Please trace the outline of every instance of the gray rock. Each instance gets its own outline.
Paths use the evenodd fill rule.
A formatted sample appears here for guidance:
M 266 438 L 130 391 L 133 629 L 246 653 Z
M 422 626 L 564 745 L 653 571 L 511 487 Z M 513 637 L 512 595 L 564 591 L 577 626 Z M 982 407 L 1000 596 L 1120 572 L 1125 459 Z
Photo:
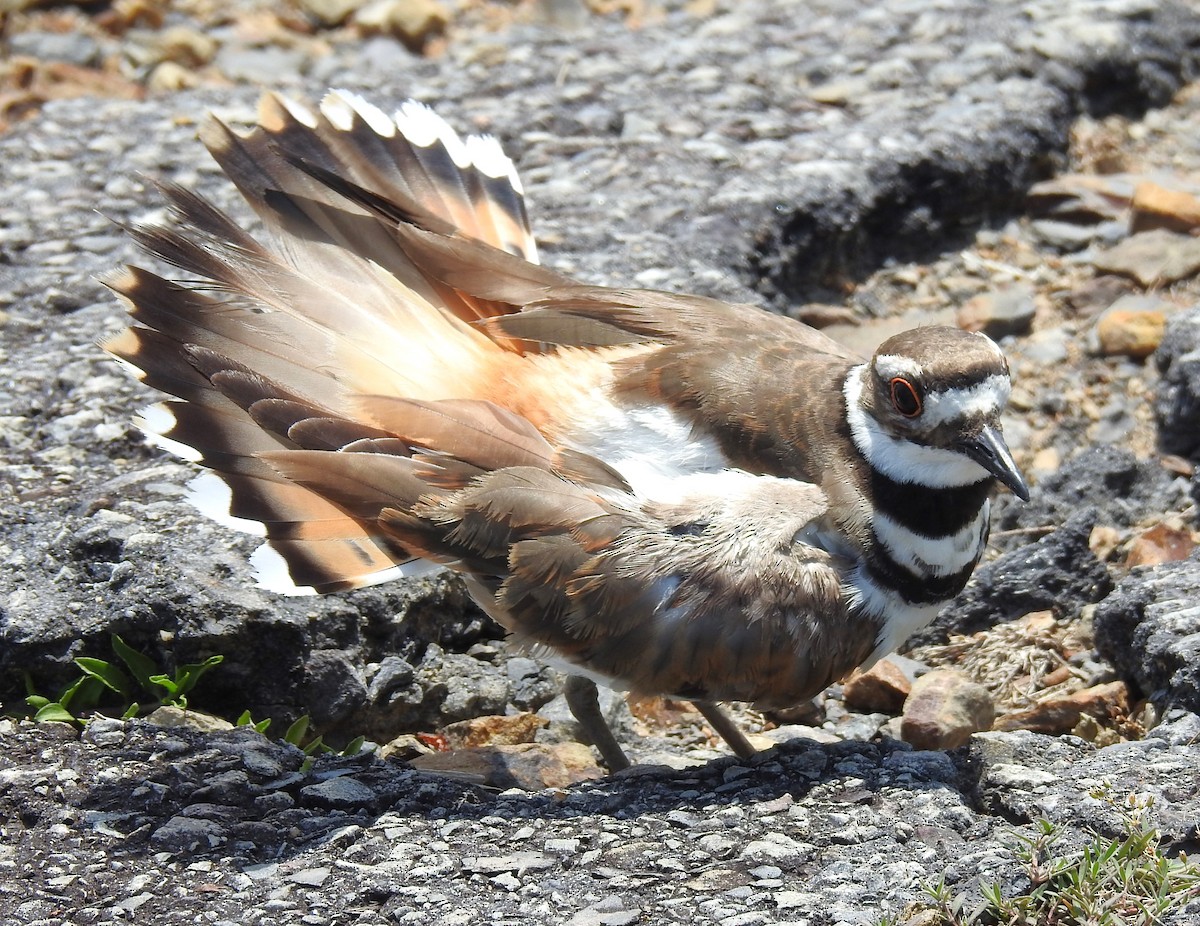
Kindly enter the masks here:
M 1069 344 L 1072 336 L 1062 327 L 1038 331 L 1014 345 L 1013 352 L 1025 359 L 1040 365 L 1049 366 L 1066 361 L 1069 355 Z
M 1064 462 L 1056 472 L 1043 478 L 1034 489 L 1030 501 L 1024 504 L 1002 503 L 994 521 L 993 531 L 1004 532 L 1064 524 L 1083 508 L 1093 509 L 1097 523 L 1122 528 L 1128 528 L 1159 513 L 1187 507 L 1187 482 L 1167 471 L 1156 460 L 1139 460 L 1132 452 L 1113 446 L 1092 446 Z M 996 539 L 1000 549 L 1009 550 L 1028 539 L 1017 533 L 1014 540 Z
M 1079 251 L 1091 244 L 1099 234 L 1097 226 L 1053 219 L 1038 219 L 1031 223 L 1032 230 L 1039 240 L 1049 246 L 1065 252 Z
M 285 48 L 277 46 L 256 47 L 230 42 L 221 44 L 214 63 L 221 73 L 232 80 L 277 86 L 282 82 L 294 82 L 297 75 L 303 72 L 307 63 L 305 53 L 299 48 Z
M 368 695 L 373 702 L 382 703 L 393 700 L 397 692 L 411 684 L 415 674 L 414 667 L 400 656 L 386 656 L 373 670 L 370 676 Z
M 942 611 L 930 627 L 909 639 L 909 646 L 946 642 L 950 633 L 970 634 L 1034 611 L 1051 610 L 1061 619 L 1076 618 L 1083 607 L 1101 600 L 1114 586 L 1107 569 L 1091 552 L 1089 538 L 1097 519 L 1096 509 L 1086 508 L 1074 513 L 1059 527 L 1036 542 L 1016 548 L 979 568 L 965 591 Z
M 561 685 L 558 674 L 544 665 L 526 657 L 517 656 L 509 659 L 506 664 L 506 672 L 512 693 L 511 698 L 512 703 L 521 710 L 537 711 L 552 700 L 559 692 Z
M 157 847 L 178 852 L 192 852 L 211 849 L 226 841 L 226 828 L 216 821 L 182 816 L 176 816 L 168 820 L 154 832 L 152 839 Z
M 1161 375 L 1155 402 L 1155 411 L 1159 428 L 1159 437 L 1162 448 L 1167 452 L 1200 459 L 1200 307 L 1194 307 L 1169 319 L 1163 341 L 1153 357 Z
M 1125 676 L 1134 680 L 1145 694 L 1163 708 L 1179 707 L 1200 714 L 1200 553 L 1185 561 L 1135 569 L 1096 609 L 1094 624 L 1097 649 Z
M 538 731 L 536 741 L 550 744 L 578 741 L 581 733 L 578 723 L 567 705 L 565 696 L 560 693 L 538 710 L 537 715 L 550 722 L 546 727 Z M 633 736 L 634 724 L 633 717 L 623 694 L 603 686 L 598 686 L 597 690 L 600 709 L 607 723 L 619 740 L 626 740 Z
M 1033 288 L 1025 282 L 998 289 L 988 290 L 972 298 L 959 309 L 957 315 L 957 326 L 974 331 L 980 331 L 997 340 L 1006 336 L 1028 332 L 1036 311 Z
M 360 782 L 347 777 L 335 777 L 319 783 L 302 788 L 300 792 L 301 804 L 332 809 L 351 810 L 370 806 L 377 800 L 377 796 L 373 790 Z
M 980 735 L 952 754 L 915 752 L 900 744 L 783 745 L 762 760 L 737 764 L 735 801 L 721 793 L 732 759 L 682 771 L 653 771 L 574 786 L 567 792 L 496 794 L 377 760 L 318 760 L 303 795 L 374 794 L 373 813 L 353 801 L 342 811 L 277 790 L 256 796 L 245 786 L 212 788 L 213 780 L 255 740 L 246 730 L 220 734 L 173 730 L 183 748 L 166 755 L 163 730 L 133 721 L 120 745 L 99 746 L 56 735 L 54 729 L 17 724 L 0 730 L 0 747 L 22 784 L 0 777 L 0 819 L 24 821 L 15 844 L 18 864 L 41 856 L 88 873 L 86 882 L 58 889 L 132 898 L 172 875 L 172 908 L 240 923 L 239 911 L 306 896 L 303 890 L 320 884 L 322 909 L 332 918 L 344 897 L 359 922 L 396 920 L 398 911 L 438 902 L 487 917 L 552 900 L 538 915 L 549 924 L 636 908 L 668 920 L 684 879 L 695 897 L 716 897 L 732 917 L 762 909 L 761 894 L 869 923 L 881 909 L 900 909 L 920 895 L 920 881 L 943 874 L 957 892 L 1002 877 L 1012 839 L 1034 834 L 1029 822 L 1045 815 L 1067 829 L 1070 839 L 1086 837 L 1086 827 L 1114 834 L 1121 824 L 1112 804 L 1088 793 L 1106 784 L 1112 801 L 1134 792 L 1151 796 L 1166 850 L 1188 844 L 1200 809 L 1200 758 L 1190 746 L 1165 738 L 1097 750 L 1082 741 L 1021 733 Z M 35 881 L 11 879 L 4 884 L 6 910 L 34 901 Z M 169 787 L 128 788 L 128 776 Z M 218 880 L 234 889 L 218 893 L 199 888 Z M 127 851 L 147 838 L 151 852 Z M 295 752 L 260 739 L 264 749 Z M 105 864 L 120 852 L 121 868 Z
M 1188 746 L 1200 742 L 1200 715 L 1189 711 L 1178 709 L 1169 712 L 1160 724 L 1148 732 L 1148 738 L 1162 739 L 1173 746 Z
M 985 806 L 1014 820 L 1047 819 L 1075 832 L 1075 827 L 1109 837 L 1124 836 L 1122 816 L 1128 797 L 1151 801 L 1150 820 L 1164 835 L 1167 841 L 1194 838 L 1196 801 L 1198 786 L 1190 777 L 1184 788 L 1189 797 L 1171 796 L 1171 781 L 1182 775 L 1189 775 L 1194 751 L 1188 744 L 1170 745 L 1164 742 L 1122 743 L 1096 750 L 1079 740 L 1013 733 L 979 735 L 972 741 L 967 765 L 978 778 L 978 800 Z
M 25 56 L 42 60 L 63 62 L 85 68 L 96 67 L 101 64 L 104 50 L 95 38 L 80 30 L 61 32 L 49 32 L 30 30 L 14 32 L 7 40 L 8 52 L 13 55 Z
M 125 741 L 125 725 L 122 721 L 106 717 L 97 717 L 88 724 L 85 728 L 82 735 L 83 740 L 99 746 L 119 746 Z
M 750 842 L 741 851 L 740 856 L 742 860 L 757 866 L 768 864 L 789 869 L 794 869 L 810 859 L 815 852 L 815 847 L 802 843 L 783 833 L 776 833 L 769 838 Z

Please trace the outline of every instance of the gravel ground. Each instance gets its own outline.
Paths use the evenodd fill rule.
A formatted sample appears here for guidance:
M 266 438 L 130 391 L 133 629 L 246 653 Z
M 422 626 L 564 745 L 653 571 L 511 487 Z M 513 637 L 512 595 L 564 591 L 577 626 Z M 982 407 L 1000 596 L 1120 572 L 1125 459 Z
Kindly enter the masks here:
M 328 85 L 349 86 L 383 103 L 418 95 L 463 127 L 495 131 L 519 162 L 546 261 L 596 282 L 673 288 L 769 304 L 868 348 L 895 327 L 959 318 L 1002 334 L 1018 382 L 1005 432 L 1035 485 L 1029 506 L 998 505 L 994 560 L 914 655 L 928 666 L 972 666 L 1008 711 L 1029 707 L 1050 692 L 1028 668 L 1031 611 L 1082 687 L 1128 678 L 1132 704 L 1096 730 L 1053 738 L 1025 730 L 981 734 L 953 752 L 913 750 L 887 713 L 849 709 L 836 688 L 804 728 L 744 713 L 748 727 L 788 741 L 745 764 L 724 755 L 695 720 L 660 705 L 620 714 L 642 768 L 615 778 L 522 790 L 420 772 L 392 760 L 322 758 L 309 770 L 298 750 L 245 730 L 207 733 L 102 719 L 84 730 L 0 720 L 0 912 L 14 923 L 579 923 L 675 922 L 857 924 L 914 915 L 921 885 L 943 876 L 956 892 L 993 880 L 1024 890 L 1012 845 L 1043 815 L 1065 826 L 1069 845 L 1120 828 L 1112 801 L 1150 795 L 1167 850 L 1197 852 L 1200 786 L 1194 649 L 1200 622 L 1185 606 L 1197 587 L 1194 424 L 1161 409 L 1165 381 L 1186 393 L 1188 346 L 1155 357 L 1134 335 L 1169 324 L 1180 345 L 1200 291 L 1186 233 L 1166 239 L 1130 235 L 1150 207 L 1128 208 L 1141 183 L 1186 196 L 1200 192 L 1200 16 L 1185 4 L 1130 2 L 830 2 L 647 5 L 596 18 L 570 3 L 456 7 L 421 57 L 354 24 L 329 32 L 298 26 L 294 12 L 247 7 L 239 23 L 202 2 L 171 8 L 164 22 L 115 26 L 68 11 L 24 13 L 10 22 L 9 50 L 38 65 L 0 85 L 0 271 L 0 356 L 10 385 L 0 400 L 0 700 L 19 708 L 25 670 L 45 692 L 71 677 L 76 655 L 106 656 L 114 630 L 166 665 L 225 654 L 194 695 L 194 704 L 233 718 L 244 709 L 284 724 L 305 711 L 330 739 L 436 730 L 471 716 L 537 709 L 555 719 L 554 676 L 528 660 L 506 658 L 496 632 L 446 577 L 322 600 L 280 601 L 255 589 L 244 561 L 254 544 L 202 520 L 181 501 L 190 470 L 145 448 L 127 421 L 148 395 L 109 364 L 93 341 L 121 326 L 121 312 L 97 278 L 135 254 L 117 224 L 163 217 L 150 179 L 173 178 L 237 208 L 193 136 L 205 110 L 249 119 L 259 83 L 315 97 Z M 170 27 L 207 31 L 216 44 L 187 67 L 185 53 L 144 54 Z M 1186 222 L 1178 198 L 1154 222 Z M 167 86 L 164 61 L 195 78 Z M 1054 178 L 1062 187 L 1025 196 L 1031 183 Z M 551 13 L 575 17 L 575 30 L 549 25 Z M 564 738 L 556 719 L 542 741 Z M 79 84 L 106 96 L 75 98 Z

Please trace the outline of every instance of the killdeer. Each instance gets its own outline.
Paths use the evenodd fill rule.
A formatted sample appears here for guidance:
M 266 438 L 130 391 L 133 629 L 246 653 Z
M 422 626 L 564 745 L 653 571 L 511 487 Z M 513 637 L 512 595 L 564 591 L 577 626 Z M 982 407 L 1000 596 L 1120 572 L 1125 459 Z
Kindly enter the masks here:
M 941 326 L 891 336 L 867 359 L 811 328 L 760 309 L 701 297 L 586 285 L 540 265 L 516 171 L 493 138 L 459 136 L 429 109 L 410 100 L 391 116 L 351 93 L 332 92 L 315 108 L 268 94 L 255 129 L 242 135 L 213 119 L 201 132 L 207 147 L 259 216 L 270 243 L 261 243 L 206 201 L 179 186 L 163 186 L 179 223 L 131 231 L 145 249 L 184 271 L 182 283 L 130 266 L 109 283 L 127 302 L 134 323 L 104 346 L 171 399 L 147 411 L 141 425 L 162 444 L 208 467 L 219 480 L 200 478 L 194 491 L 202 508 L 267 538 L 255 561 L 266 587 L 325 593 L 391 579 L 423 560 L 459 571 L 477 602 L 523 647 L 569 668 L 568 700 L 611 768 L 627 760 L 595 709 L 595 680 L 634 692 L 692 699 L 739 754 L 753 748 L 713 704 L 732 699 L 767 708 L 794 705 L 897 647 L 961 591 L 983 551 L 997 482 L 1027 500 L 1028 490 L 1003 440 L 999 420 L 1011 390 L 1006 358 L 988 337 Z

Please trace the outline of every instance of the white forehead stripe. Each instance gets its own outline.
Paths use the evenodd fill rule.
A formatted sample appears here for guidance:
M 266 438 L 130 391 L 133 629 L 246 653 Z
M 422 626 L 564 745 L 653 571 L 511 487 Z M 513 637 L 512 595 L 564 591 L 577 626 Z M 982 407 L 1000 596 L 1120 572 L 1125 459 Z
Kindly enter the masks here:
M 993 351 L 999 358 L 1004 359 L 1004 355 L 1003 351 L 995 341 L 987 335 L 981 332 L 975 332 L 976 337 L 981 339 L 988 344 Z
M 995 374 L 969 388 L 956 388 L 927 394 L 923 398 L 923 411 L 920 418 L 922 424 L 931 428 L 956 420 L 966 421 L 983 417 L 995 417 L 1005 408 L 1011 392 L 1011 382 L 1006 374 Z
M 913 378 L 921 378 L 924 374 L 924 367 L 912 358 L 898 355 L 878 355 L 874 362 L 875 369 L 880 378 L 888 380 L 898 377 Z

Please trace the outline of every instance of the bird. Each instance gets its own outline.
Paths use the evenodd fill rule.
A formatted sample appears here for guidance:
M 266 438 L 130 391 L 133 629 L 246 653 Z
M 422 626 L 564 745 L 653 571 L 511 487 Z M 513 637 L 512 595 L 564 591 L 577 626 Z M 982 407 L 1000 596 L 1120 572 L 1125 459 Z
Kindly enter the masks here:
M 629 758 L 598 710 L 595 685 L 692 701 L 739 756 L 756 750 L 718 704 L 736 700 L 765 710 L 794 706 L 899 647 L 961 592 L 986 548 L 991 500 L 1003 486 L 1025 501 L 1030 491 L 1005 442 L 1000 421 L 1012 388 L 1004 352 L 986 335 L 943 326 L 920 327 L 889 337 L 868 357 L 783 314 L 706 297 L 588 284 L 541 264 L 515 164 L 491 135 L 461 136 L 429 107 L 409 99 L 390 114 L 353 92 L 334 89 L 316 104 L 268 92 L 251 130 L 236 130 L 210 115 L 200 139 L 258 217 L 255 235 L 194 191 L 163 181 L 173 221 L 127 229 L 147 253 L 175 267 L 170 277 L 130 264 L 105 281 L 124 302 L 131 322 L 102 346 L 166 397 L 137 420 L 151 440 L 207 469 L 191 488 L 200 509 L 265 538 L 252 561 L 266 589 L 325 594 L 398 578 L 432 565 L 459 572 L 473 598 L 519 648 L 565 670 L 567 702 L 610 770 L 625 768 Z

